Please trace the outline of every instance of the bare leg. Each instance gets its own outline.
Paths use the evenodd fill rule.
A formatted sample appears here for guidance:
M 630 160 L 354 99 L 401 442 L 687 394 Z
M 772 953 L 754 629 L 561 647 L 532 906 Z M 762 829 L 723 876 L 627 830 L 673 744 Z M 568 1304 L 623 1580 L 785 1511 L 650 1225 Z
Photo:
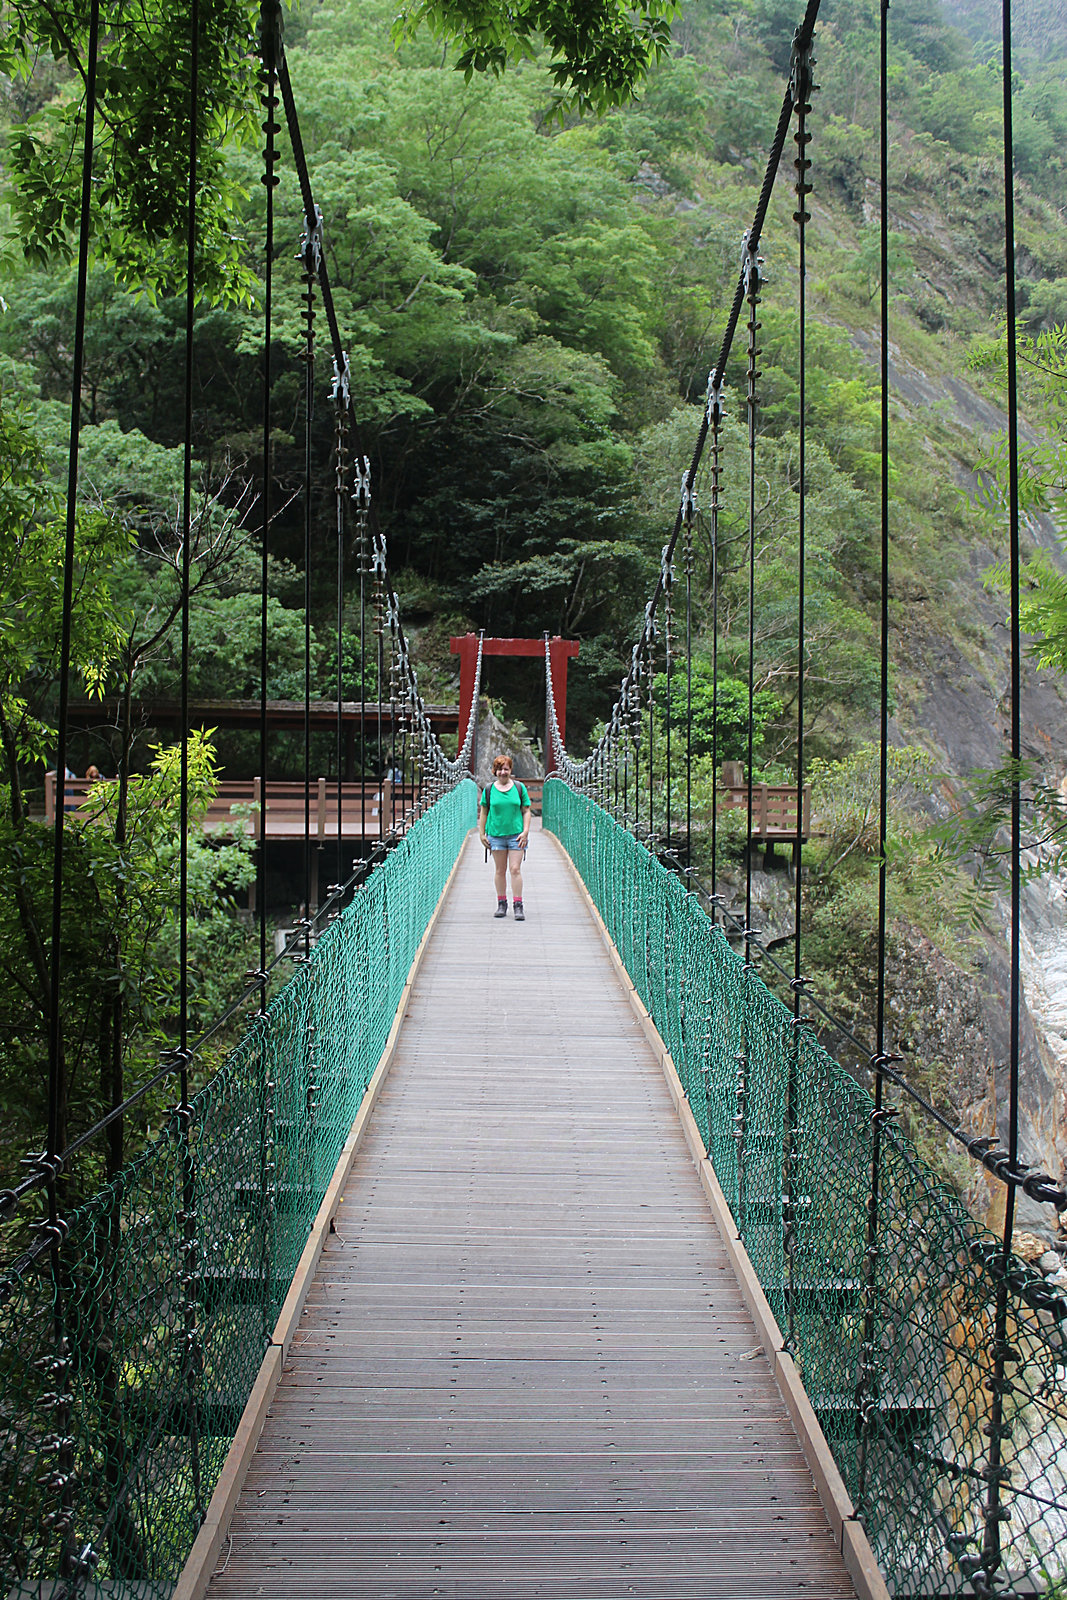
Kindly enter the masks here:
M 522 874 L 523 854 L 522 850 L 508 852 L 508 867 L 510 874 L 513 900 L 522 900 L 523 894 Z M 498 894 L 504 891 L 498 889 Z M 501 873 L 501 883 L 503 878 Z
M 498 900 L 505 899 L 506 895 L 508 852 L 493 850 L 492 855 L 494 867 L 495 887 Z

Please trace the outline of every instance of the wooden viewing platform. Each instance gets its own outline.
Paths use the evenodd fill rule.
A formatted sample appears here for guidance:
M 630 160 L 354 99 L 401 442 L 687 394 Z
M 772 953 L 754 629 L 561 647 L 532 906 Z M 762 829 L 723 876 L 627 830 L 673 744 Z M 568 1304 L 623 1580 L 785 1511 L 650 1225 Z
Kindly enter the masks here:
M 753 808 L 752 821 L 752 839 L 772 847 L 775 843 L 795 844 L 797 836 L 798 807 L 796 786 L 755 783 L 752 789 Z M 718 808 L 720 812 L 740 808 L 748 808 L 748 790 L 746 784 L 724 784 L 718 790 Z M 802 840 L 808 840 L 811 832 L 811 785 L 804 785 L 800 813 L 800 832 Z
M 322 845 L 338 839 L 339 796 L 337 780 L 321 777 L 309 784 L 269 779 L 265 791 L 261 779 L 222 780 L 202 823 L 203 832 L 221 837 L 245 836 L 270 840 L 304 841 L 308 813 L 311 837 Z M 414 785 L 386 782 L 344 783 L 340 786 L 340 836 L 345 842 L 376 838 L 402 824 L 418 800 Z M 64 783 L 68 813 L 87 819 L 107 808 L 112 779 L 72 778 Z M 49 771 L 45 777 L 45 822 L 52 824 L 55 816 L 56 774 Z
M 431 1600 L 533 1600 L 765 1600 L 886 1595 L 808 1409 L 798 1402 L 774 1322 L 755 1323 L 739 1288 L 736 1230 L 717 1228 L 705 1164 L 696 1167 L 670 1083 L 567 860 L 555 840 L 535 829 L 525 870 L 527 921 L 494 920 L 492 874 L 472 837 L 425 946 L 380 1096 L 369 1119 L 301 1314 L 298 1289 L 274 1336 L 277 1390 L 265 1379 L 241 1429 L 251 1463 L 225 1539 L 226 1509 L 243 1477 L 236 1447 L 174 1600 Z M 823 1510 L 784 1393 L 800 1423 L 830 1511 Z

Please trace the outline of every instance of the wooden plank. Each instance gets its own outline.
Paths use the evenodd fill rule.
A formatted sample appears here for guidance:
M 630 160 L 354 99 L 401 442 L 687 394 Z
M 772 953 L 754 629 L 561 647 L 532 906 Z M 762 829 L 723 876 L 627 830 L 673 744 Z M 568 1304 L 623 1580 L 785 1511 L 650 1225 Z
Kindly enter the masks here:
M 234 1521 L 225 1569 L 210 1585 L 218 1600 L 328 1600 L 332 1596 L 527 1596 L 731 1600 L 855 1594 L 798 1448 L 796 1434 L 703 1197 L 654 1054 L 607 962 L 596 928 L 553 847 L 535 836 L 526 871 L 527 923 L 493 919 L 492 875 L 470 847 L 408 1003 L 393 1063 L 303 1310 Z

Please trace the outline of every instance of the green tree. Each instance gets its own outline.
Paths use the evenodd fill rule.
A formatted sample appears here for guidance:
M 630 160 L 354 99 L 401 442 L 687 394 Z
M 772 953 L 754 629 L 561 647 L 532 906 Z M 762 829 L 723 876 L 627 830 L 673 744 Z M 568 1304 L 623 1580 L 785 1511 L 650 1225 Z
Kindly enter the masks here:
M 522 0 L 507 6 L 496 0 L 414 0 L 400 11 L 395 31 L 398 38 L 411 35 L 424 23 L 435 37 L 457 41 L 461 51 L 455 65 L 469 81 L 475 72 L 501 72 L 509 62 L 533 59 L 540 43 L 548 50 L 550 74 L 558 89 L 558 111 L 603 111 L 630 98 L 654 62 L 668 50 L 671 20 L 677 13 L 676 0 L 640 0 L 633 7 L 620 0 L 561 0 Z
M 109 8 L 101 31 L 97 69 L 96 179 L 92 192 L 92 229 L 97 255 L 108 261 L 121 281 L 156 295 L 181 282 L 184 274 L 185 195 L 189 137 L 189 41 L 161 0 L 119 0 Z M 11 127 L 8 137 L 8 177 L 15 225 L 27 257 L 41 264 L 71 257 L 80 211 L 80 166 L 89 66 L 89 8 L 74 1 L 10 0 L 0 49 L 0 70 L 18 79 L 29 76 L 40 53 L 48 53 L 63 67 L 54 96 Z M 252 283 L 230 224 L 237 196 L 227 176 L 224 149 L 233 139 L 252 135 L 256 119 L 255 7 L 250 0 L 204 0 L 200 11 L 198 138 L 198 211 L 201 286 L 207 295 L 248 299 Z
M 65 815 L 59 1127 L 61 1145 L 121 1099 L 128 1085 L 171 1037 L 177 976 L 176 864 L 180 847 L 177 752 L 157 750 L 146 775 L 132 774 L 130 696 L 137 663 L 158 646 L 175 620 L 177 605 L 156 585 L 144 615 L 136 619 L 126 607 L 136 534 L 128 522 L 102 502 L 78 506 L 74 524 L 74 586 L 70 617 L 72 674 L 90 694 L 100 693 L 118 678 L 125 688 L 118 777 L 96 785 L 83 807 Z M 60 660 L 65 526 L 42 444 L 28 410 L 0 387 L 0 556 L 6 573 L 0 608 L 0 966 L 0 1094 L 12 1109 L 12 1130 L 23 1142 L 43 1127 L 52 976 L 49 956 L 54 852 L 54 830 L 31 813 L 27 798 L 42 765 L 54 759 L 54 704 Z M 198 823 L 214 791 L 216 769 L 212 748 L 202 735 L 189 743 L 191 830 L 189 843 L 194 1021 L 201 998 L 218 1003 L 217 980 L 237 953 L 226 899 L 249 879 L 246 847 L 217 847 L 202 840 Z M 116 1122 L 108 1135 L 107 1164 L 112 1171 L 122 1159 L 122 1131 Z M 130 492 L 130 441 L 126 440 L 113 464 Z M 198 575 L 210 565 L 201 548 Z M 89 431 L 97 445 L 106 428 Z
M 685 747 L 687 725 L 689 729 L 689 745 L 695 758 L 710 757 L 714 749 L 719 761 L 747 761 L 749 700 L 747 683 L 727 675 L 720 676 L 716 684 L 710 657 L 693 654 L 691 684 L 683 662 L 672 672 L 670 690 L 670 717 L 672 728 Z M 753 693 L 753 756 L 758 764 L 768 729 L 782 713 L 782 701 L 772 689 L 760 688 Z M 667 703 L 667 678 L 664 672 L 654 678 L 654 692 L 661 710 Z

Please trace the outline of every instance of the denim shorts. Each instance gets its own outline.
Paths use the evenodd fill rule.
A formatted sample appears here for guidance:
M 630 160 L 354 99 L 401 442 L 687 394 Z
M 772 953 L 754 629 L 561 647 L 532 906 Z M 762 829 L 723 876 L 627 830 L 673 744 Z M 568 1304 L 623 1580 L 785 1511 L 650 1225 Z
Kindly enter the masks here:
M 487 836 L 487 843 L 490 850 L 496 852 L 506 851 L 510 852 L 522 849 L 521 841 L 521 835 L 503 837 Z

